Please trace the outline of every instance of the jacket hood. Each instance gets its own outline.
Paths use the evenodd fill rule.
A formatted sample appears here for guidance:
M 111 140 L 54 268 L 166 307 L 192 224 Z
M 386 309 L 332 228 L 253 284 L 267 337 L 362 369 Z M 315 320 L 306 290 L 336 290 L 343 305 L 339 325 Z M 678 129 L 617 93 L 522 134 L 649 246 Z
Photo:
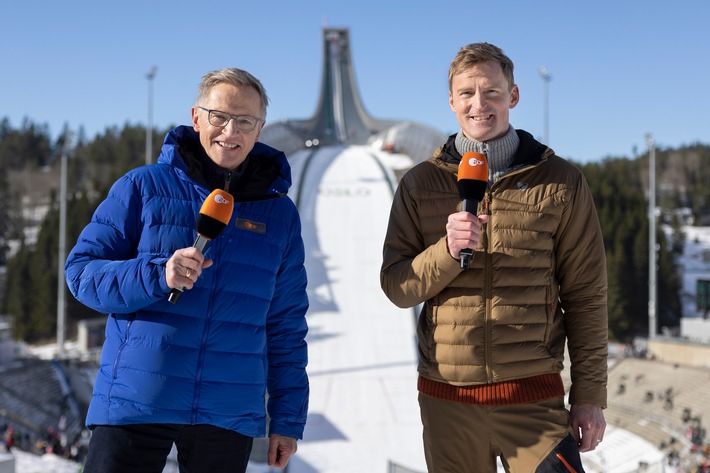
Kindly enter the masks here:
M 292 183 L 290 166 L 284 153 L 260 142 L 256 143 L 244 162 L 234 171 L 227 170 L 216 165 L 207 155 L 201 145 L 198 134 L 192 127 L 183 125 L 175 128 L 166 135 L 158 163 L 167 164 L 183 171 L 191 178 L 204 185 L 211 190 L 219 188 L 230 192 L 237 201 L 253 201 L 285 196 Z

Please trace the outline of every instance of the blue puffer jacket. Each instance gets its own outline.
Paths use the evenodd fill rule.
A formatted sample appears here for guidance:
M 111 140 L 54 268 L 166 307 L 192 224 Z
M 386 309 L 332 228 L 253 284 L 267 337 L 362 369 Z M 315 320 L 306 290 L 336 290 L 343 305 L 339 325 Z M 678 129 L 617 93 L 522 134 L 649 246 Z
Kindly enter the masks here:
M 257 142 L 248 159 L 269 164 L 276 174 L 264 196 L 248 201 L 236 201 L 231 221 L 219 236 L 207 244 L 204 254 L 215 262 L 175 304 L 168 301 L 169 290 L 165 277 L 165 263 L 175 250 L 193 245 L 197 215 L 210 190 L 188 176 L 188 166 L 180 153 L 185 143 L 199 143 L 197 134 L 189 127 L 178 127 L 167 135 L 157 164 L 134 169 L 118 180 L 81 235 L 66 261 L 65 274 L 70 291 L 79 301 L 100 312 L 109 314 L 101 360 L 86 425 L 148 423 L 211 424 L 254 437 L 265 436 L 265 396 L 268 389 L 269 432 L 301 439 L 306 419 L 309 391 L 307 375 L 306 314 L 308 306 L 300 218 L 292 200 L 284 195 L 291 183 L 290 169 L 284 153 Z

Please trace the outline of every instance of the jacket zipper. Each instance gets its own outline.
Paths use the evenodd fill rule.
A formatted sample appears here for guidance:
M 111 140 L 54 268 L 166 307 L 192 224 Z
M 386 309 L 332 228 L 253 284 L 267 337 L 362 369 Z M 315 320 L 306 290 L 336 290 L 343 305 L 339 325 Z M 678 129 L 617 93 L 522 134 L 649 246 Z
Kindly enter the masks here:
M 214 284 L 212 286 L 212 292 L 208 300 L 208 304 L 205 311 L 206 316 L 203 325 L 203 333 L 201 339 L 200 348 L 195 378 L 195 386 L 193 398 L 192 415 L 192 425 L 196 424 L 198 420 L 197 415 L 197 408 L 199 404 L 199 400 L 201 393 L 202 374 L 204 366 L 204 360 L 205 356 L 207 339 L 210 332 L 211 323 L 213 312 L 213 302 L 215 299 L 217 290 Z M 211 244 L 220 246 L 220 241 L 212 241 Z M 216 254 L 219 254 L 219 249 L 215 249 Z M 218 280 L 216 273 L 213 280 Z
M 492 309 L 491 305 L 492 295 L 492 258 L 490 246 L 491 244 L 491 228 L 490 224 L 486 224 L 486 233 L 487 239 L 485 251 L 485 258 L 484 267 L 485 275 L 484 279 L 485 309 L 485 348 L 486 358 L 485 365 L 487 380 L 488 383 L 493 383 L 493 378 L 491 365 L 492 355 Z M 490 216 L 490 205 L 492 198 L 490 189 L 486 191 L 484 202 L 484 214 Z
M 224 189 L 222 189 L 229 193 L 230 192 L 230 188 L 231 182 L 232 172 L 228 172 L 225 180 Z
M 200 349 L 198 357 L 198 361 L 195 379 L 195 386 L 193 396 L 192 412 L 191 421 L 193 425 L 197 423 L 197 407 L 199 403 L 201 383 L 206 347 L 206 341 L 208 336 L 211 323 L 212 313 L 212 306 L 211 301 L 214 300 L 214 295 L 208 299 L 210 302 L 206 312 L 206 317 L 203 326 L 203 332 L 200 345 Z M 229 192 L 231 182 L 232 172 L 228 172 L 226 176 L 223 190 Z M 212 242 L 213 245 L 219 242 Z
M 493 323 L 492 318 L 492 264 L 491 237 L 492 234 L 490 222 L 486 224 L 487 246 L 485 252 L 484 291 L 486 304 L 485 311 L 485 353 L 486 359 L 484 364 L 488 383 L 494 383 L 490 361 L 492 360 L 492 327 Z M 492 190 L 496 183 L 503 179 L 519 173 L 527 169 L 537 166 L 537 163 L 514 171 L 501 177 L 487 189 L 483 205 L 485 215 L 491 216 Z
M 128 320 L 126 324 L 125 335 L 117 351 L 116 355 L 114 359 L 113 367 L 112 379 L 116 380 L 117 374 L 118 364 L 121 357 L 122 353 L 128 342 L 131 326 L 133 321 L 135 317 L 134 313 L 133 316 L 130 320 Z

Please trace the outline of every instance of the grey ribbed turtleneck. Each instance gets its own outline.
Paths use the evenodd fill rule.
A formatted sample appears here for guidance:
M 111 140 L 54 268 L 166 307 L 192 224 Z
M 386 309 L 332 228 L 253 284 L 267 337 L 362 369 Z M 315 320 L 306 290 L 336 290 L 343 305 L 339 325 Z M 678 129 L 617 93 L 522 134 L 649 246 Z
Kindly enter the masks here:
M 514 155 L 519 145 L 520 141 L 518 136 L 514 128 L 510 126 L 508 131 L 505 135 L 498 139 L 486 142 L 479 142 L 470 140 L 464 136 L 460 130 L 455 139 L 455 148 L 462 156 L 466 152 L 477 152 L 485 154 L 487 156 L 489 171 L 489 181 L 492 183 L 502 176 L 505 171 L 512 163 Z

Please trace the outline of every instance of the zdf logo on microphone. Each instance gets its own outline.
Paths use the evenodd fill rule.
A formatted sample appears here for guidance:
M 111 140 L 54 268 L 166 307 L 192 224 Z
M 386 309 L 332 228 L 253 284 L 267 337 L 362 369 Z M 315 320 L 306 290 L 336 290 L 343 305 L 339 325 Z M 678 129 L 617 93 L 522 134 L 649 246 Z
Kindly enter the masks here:
M 486 164 L 484 160 L 480 160 L 474 157 L 471 157 L 468 161 L 468 165 L 472 167 L 481 166 Z
M 214 201 L 218 204 L 231 204 L 231 203 L 224 195 L 217 193 L 214 197 Z

